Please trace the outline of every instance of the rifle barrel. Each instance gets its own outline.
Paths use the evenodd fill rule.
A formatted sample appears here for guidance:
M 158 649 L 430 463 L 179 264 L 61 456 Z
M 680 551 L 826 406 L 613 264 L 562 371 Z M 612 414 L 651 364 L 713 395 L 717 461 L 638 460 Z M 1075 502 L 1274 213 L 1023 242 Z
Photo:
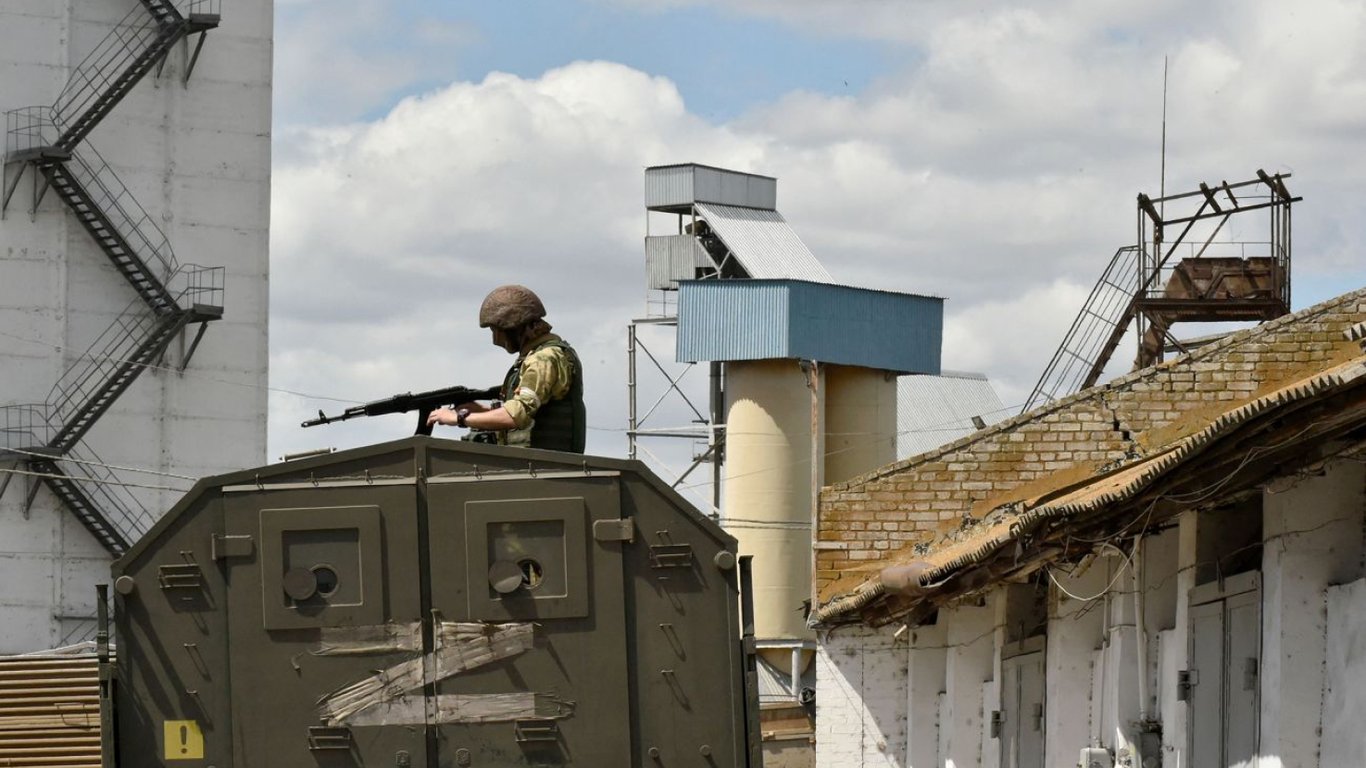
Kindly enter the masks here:
M 410 392 L 348 408 L 337 416 L 328 416 L 320 410 L 316 419 L 306 420 L 300 424 L 304 428 L 346 420 L 361 416 L 374 416 L 395 413 L 405 413 L 412 410 L 433 409 L 439 407 L 477 400 L 495 399 L 500 395 L 500 388 L 473 389 L 460 386 L 414 394 Z

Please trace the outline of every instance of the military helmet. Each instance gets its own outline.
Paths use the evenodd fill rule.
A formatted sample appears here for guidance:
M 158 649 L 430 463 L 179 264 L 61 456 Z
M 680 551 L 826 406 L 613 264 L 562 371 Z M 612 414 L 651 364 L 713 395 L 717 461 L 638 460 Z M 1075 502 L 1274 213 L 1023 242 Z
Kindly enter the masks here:
M 493 327 L 507 330 L 519 327 L 545 316 L 545 309 L 539 297 L 529 289 L 520 285 L 505 285 L 496 288 L 487 295 L 481 306 L 479 314 L 480 327 Z

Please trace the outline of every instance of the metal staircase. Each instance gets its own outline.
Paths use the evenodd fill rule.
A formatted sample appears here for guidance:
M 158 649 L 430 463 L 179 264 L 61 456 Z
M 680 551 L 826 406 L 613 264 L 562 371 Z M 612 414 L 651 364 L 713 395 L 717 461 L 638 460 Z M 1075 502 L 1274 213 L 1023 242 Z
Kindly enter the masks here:
M 1266 321 L 1290 312 L 1291 206 L 1303 198 L 1291 196 L 1284 182 L 1291 174 L 1270 174 L 1258 169 L 1256 178 L 1238 183 L 1200 184 L 1197 190 L 1153 199 L 1138 195 L 1138 245 L 1121 248 L 1115 254 L 1026 401 L 1024 412 L 1096 384 L 1132 323 L 1137 324 L 1136 370 L 1160 362 L 1168 345 L 1185 352 L 1186 347 L 1170 333 L 1175 323 Z M 1219 236 L 1233 215 L 1262 211 L 1268 218 L 1268 236 L 1266 241 L 1220 240 Z
M 133 9 L 77 68 L 51 108 L 54 120 L 63 130 L 55 146 L 68 150 L 78 145 L 154 66 L 158 66 L 170 49 L 179 41 L 192 34 L 201 33 L 200 43 L 195 52 L 195 59 L 203 43 L 202 34 L 217 26 L 216 0 L 198 0 L 180 3 L 184 10 L 169 0 L 141 0 L 141 6 Z
M 1117 250 L 1068 331 L 1027 400 L 1023 410 L 1026 411 L 1094 385 L 1122 338 L 1133 317 L 1135 296 L 1139 293 L 1139 247 L 1127 246 Z
M 144 369 L 159 363 L 170 344 L 186 327 L 197 322 L 200 328 L 179 362 L 182 371 L 202 338 L 207 323 L 222 316 L 223 269 L 179 264 L 166 237 L 103 158 L 83 139 L 155 67 L 159 71 L 173 45 L 193 34 L 201 34 L 184 73 L 187 80 L 204 42 L 204 33 L 218 25 L 217 0 L 140 0 L 141 5 L 124 18 L 77 68 L 52 107 L 29 107 L 9 112 L 1 212 L 7 207 L 26 170 L 33 180 L 32 216 L 48 190 L 53 190 L 139 296 L 56 381 L 44 404 L 6 407 L 0 457 L 26 464 L 111 553 L 118 555 L 151 526 L 155 518 L 81 440 Z M 32 483 L 24 510 L 31 506 L 38 484 Z

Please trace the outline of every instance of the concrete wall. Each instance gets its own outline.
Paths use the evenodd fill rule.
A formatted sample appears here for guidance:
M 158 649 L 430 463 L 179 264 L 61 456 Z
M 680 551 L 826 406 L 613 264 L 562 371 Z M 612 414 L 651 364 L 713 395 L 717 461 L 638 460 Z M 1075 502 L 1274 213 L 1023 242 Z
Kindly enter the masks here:
M 1321 712 L 1319 705 L 1325 685 L 1327 614 L 1326 603 L 1328 586 L 1356 581 L 1362 574 L 1363 510 L 1366 506 L 1366 466 L 1355 462 L 1340 462 L 1325 469 L 1322 474 L 1271 485 L 1263 496 L 1264 524 L 1260 725 L 1260 751 L 1263 767 L 1313 765 L 1319 759 Z M 1366 699 L 1366 689 L 1357 689 L 1357 697 Z
M 893 632 L 852 627 L 835 630 L 822 638 L 816 655 L 817 671 L 816 764 L 820 766 L 854 766 L 898 768 L 907 765 L 904 761 L 907 727 L 907 645 L 897 640 Z
M 106 463 L 168 474 L 119 473 L 125 482 L 186 489 L 190 482 L 167 474 L 195 477 L 264 463 L 267 365 L 268 254 L 273 0 L 223 0 L 221 27 L 210 32 L 187 87 L 181 84 L 190 49 L 184 42 L 171 51 L 160 79 L 148 75 L 92 132 L 88 141 L 111 165 L 168 238 L 179 262 L 226 267 L 225 318 L 211 325 L 185 374 L 158 370 L 145 371 L 84 440 Z M 0 329 L 0 404 L 43 402 L 53 384 L 136 296 L 54 193 L 30 215 L 31 186 L 26 178 L 0 225 Z M 92 626 L 94 583 L 107 580 L 109 555 L 44 487 L 39 489 L 31 510 L 23 511 L 30 478 L 15 478 L 0 503 L 0 653 L 51 647 L 85 635 Z M 73 70 L 126 13 L 139 5 L 135 0 L 94 3 L 17 0 L 0 5 L 0 110 L 53 102 Z M 130 489 L 152 512 L 164 512 L 180 495 L 179 490 Z M 167 364 L 179 364 L 182 347 L 173 341 Z
M 1366 697 L 1360 693 L 1366 689 L 1366 580 L 1358 580 L 1349 584 L 1331 587 L 1327 591 L 1327 633 L 1320 764 L 1324 766 L 1353 766 L 1366 765 L 1366 730 L 1361 726 L 1366 720 Z

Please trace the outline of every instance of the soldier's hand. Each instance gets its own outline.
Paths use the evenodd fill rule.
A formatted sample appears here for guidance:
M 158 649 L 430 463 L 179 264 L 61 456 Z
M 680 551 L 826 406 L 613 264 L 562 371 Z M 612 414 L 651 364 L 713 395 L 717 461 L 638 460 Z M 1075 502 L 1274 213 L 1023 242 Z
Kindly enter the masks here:
M 438 408 L 431 412 L 427 420 L 428 425 L 438 424 L 452 426 L 458 424 L 458 415 L 455 410 L 447 408 Z

